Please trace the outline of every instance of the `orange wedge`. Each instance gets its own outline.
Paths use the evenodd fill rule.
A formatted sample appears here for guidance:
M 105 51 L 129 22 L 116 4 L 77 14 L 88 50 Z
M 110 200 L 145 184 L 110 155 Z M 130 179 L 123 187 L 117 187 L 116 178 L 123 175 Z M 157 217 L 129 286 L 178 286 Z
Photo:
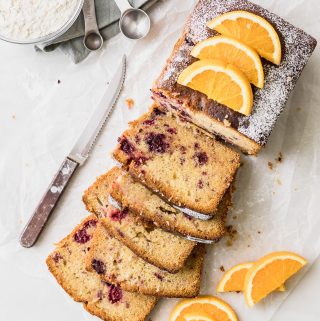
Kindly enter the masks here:
M 262 88 L 264 84 L 264 73 L 260 57 L 252 48 L 235 39 L 225 36 L 215 36 L 217 37 L 212 37 L 198 43 L 191 51 L 191 55 L 201 60 L 206 59 L 210 59 L 221 60 L 229 64 L 233 64 L 243 72 L 251 83 L 257 87 Z
M 178 79 L 178 83 L 180 84 L 201 92 L 208 96 L 209 99 L 212 99 L 240 113 L 247 115 L 251 114 L 253 103 L 253 97 L 251 85 L 245 75 L 237 68 L 220 60 L 214 60 L 207 59 L 203 60 L 197 61 L 183 70 Z
M 279 37 L 275 29 L 268 21 L 261 17 L 252 13 L 245 11 L 231 11 L 216 17 L 207 24 L 208 27 L 215 30 L 225 36 L 234 38 L 256 50 L 259 54 L 261 56 L 279 66 L 281 59 L 281 46 Z
M 246 262 L 248 263 L 244 263 L 238 264 L 233 267 L 224 274 L 217 287 L 217 292 L 235 292 L 239 291 L 242 292 L 244 288 L 244 284 L 246 275 L 248 270 L 252 267 L 254 263 L 252 262 Z
M 235 313 L 231 307 L 227 303 L 220 299 L 216 297 L 212 296 L 203 296 L 197 298 L 183 300 L 178 303 L 172 312 L 169 321 L 217 321 L 215 320 L 224 321 L 239 321 Z
M 244 289 L 244 294 L 247 304 L 251 307 L 272 292 L 281 286 L 288 279 L 302 268 L 307 262 L 304 258 L 294 253 L 288 252 L 273 252 L 256 261 L 248 271 L 246 275 Z
M 253 266 L 254 262 L 249 262 L 245 263 L 237 264 L 226 272 L 223 276 L 218 284 L 217 288 L 217 292 L 242 292 L 244 291 L 244 287 L 246 275 L 249 269 Z M 280 292 L 285 292 L 286 290 L 285 285 L 283 284 L 276 290 Z

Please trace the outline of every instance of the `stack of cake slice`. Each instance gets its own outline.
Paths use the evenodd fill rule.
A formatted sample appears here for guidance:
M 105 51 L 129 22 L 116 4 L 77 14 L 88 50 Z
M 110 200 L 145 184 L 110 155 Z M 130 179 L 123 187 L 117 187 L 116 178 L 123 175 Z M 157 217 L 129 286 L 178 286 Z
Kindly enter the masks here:
M 114 157 L 121 163 L 122 167 L 114 167 L 95 181 L 84 193 L 83 200 L 88 211 L 93 214 L 84 221 L 66 238 L 59 243 L 56 250 L 46 259 L 50 270 L 65 290 L 77 301 L 83 302 L 88 311 L 106 320 L 123 320 L 141 321 L 149 313 L 159 297 L 194 297 L 199 294 L 202 269 L 205 251 L 204 244 L 196 242 L 216 242 L 224 235 L 226 215 L 231 204 L 231 185 L 240 164 L 239 154 L 228 148 L 194 125 L 178 118 L 169 112 L 161 112 L 155 104 L 147 113 L 131 124 L 129 129 L 119 138 L 119 143 L 114 152 Z M 144 304 L 137 312 L 139 299 Z M 116 314 L 117 307 L 120 313 Z
M 224 143 L 214 137 L 212 132 L 250 154 L 256 154 L 265 143 L 287 99 L 315 46 L 314 39 L 271 13 L 247 1 L 220 0 L 212 1 L 199 0 L 171 56 L 153 89 L 153 98 L 156 102 L 147 113 L 131 123 L 129 129 L 122 134 L 112 155 L 121 164 L 101 176 L 84 192 L 83 201 L 90 214 L 74 231 L 61 241 L 47 260 L 48 267 L 65 291 L 77 301 L 82 302 L 88 311 L 106 321 L 144 321 L 160 297 L 194 297 L 199 294 L 201 273 L 205 252 L 204 243 L 220 241 L 225 232 L 225 221 L 231 202 L 232 185 L 240 164 L 240 155 Z M 177 79 L 180 73 L 195 60 L 190 53 L 195 44 L 215 34 L 206 27 L 207 22 L 221 14 L 233 10 L 246 10 L 260 15 L 271 22 L 276 28 L 284 46 L 284 58 L 278 67 L 263 63 L 266 71 L 265 88 L 254 91 L 253 114 L 244 116 L 192 89 L 178 84 Z

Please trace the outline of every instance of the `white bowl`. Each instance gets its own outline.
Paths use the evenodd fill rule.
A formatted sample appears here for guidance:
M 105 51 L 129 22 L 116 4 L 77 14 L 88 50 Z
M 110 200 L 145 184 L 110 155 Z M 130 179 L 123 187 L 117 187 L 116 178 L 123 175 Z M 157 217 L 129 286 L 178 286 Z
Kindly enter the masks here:
M 60 28 L 56 31 L 44 36 L 39 38 L 23 40 L 19 40 L 7 38 L 7 37 L 0 34 L 0 39 L 11 43 L 22 44 L 44 44 L 52 42 L 52 41 L 65 33 L 72 25 L 78 17 L 82 9 L 84 0 L 78 0 L 78 4 L 76 7 L 74 12 L 66 23 Z

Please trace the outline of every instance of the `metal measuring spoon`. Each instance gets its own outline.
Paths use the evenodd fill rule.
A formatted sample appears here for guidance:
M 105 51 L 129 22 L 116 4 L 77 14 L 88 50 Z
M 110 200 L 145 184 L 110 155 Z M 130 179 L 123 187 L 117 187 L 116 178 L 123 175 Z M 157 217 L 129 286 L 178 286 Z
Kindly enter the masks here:
M 83 41 L 84 45 L 88 50 L 93 51 L 97 50 L 101 48 L 103 44 L 103 39 L 99 31 L 96 18 L 95 7 L 95 1 L 93 0 L 85 0 L 84 3 L 83 8 L 83 12 L 85 24 L 85 32 L 84 39 Z
M 121 12 L 121 15 L 119 23 L 120 29 L 121 31 L 127 38 L 136 40 L 145 37 L 149 33 L 150 27 L 150 19 L 146 12 L 140 9 L 136 9 L 131 6 L 127 0 L 115 0 L 115 1 Z

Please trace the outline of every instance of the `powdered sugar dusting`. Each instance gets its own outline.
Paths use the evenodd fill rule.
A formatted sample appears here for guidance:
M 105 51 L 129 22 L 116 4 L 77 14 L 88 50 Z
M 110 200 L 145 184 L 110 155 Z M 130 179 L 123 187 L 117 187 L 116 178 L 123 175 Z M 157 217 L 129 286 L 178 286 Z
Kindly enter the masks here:
M 237 128 L 239 132 L 245 135 L 261 145 L 265 144 L 280 114 L 283 110 L 290 93 L 293 89 L 302 71 L 313 51 L 316 45 L 316 40 L 301 30 L 293 26 L 281 18 L 256 5 L 245 0 L 217 0 L 213 1 L 199 0 L 186 25 L 181 44 L 177 49 L 162 75 L 158 81 L 157 86 L 166 90 L 176 85 L 176 81 L 179 75 L 185 67 L 191 64 L 195 60 L 189 55 L 193 45 L 215 34 L 215 32 L 206 27 L 207 22 L 219 15 L 223 13 L 235 10 L 244 10 L 256 13 L 268 20 L 276 29 L 281 39 L 282 43 L 283 58 L 279 67 L 264 61 L 265 81 L 265 85 L 263 89 L 255 89 L 254 94 L 254 105 L 252 114 L 247 117 L 234 112 L 216 103 L 215 109 L 225 109 L 219 113 L 225 113 L 229 115 L 228 119 L 233 119 L 232 127 Z M 206 112 L 210 107 L 210 102 L 199 93 L 197 98 L 199 102 L 195 108 L 201 109 Z M 179 88 L 174 95 L 179 96 Z M 209 113 L 214 117 L 218 118 L 215 114 Z M 194 97 L 189 100 L 194 100 Z

